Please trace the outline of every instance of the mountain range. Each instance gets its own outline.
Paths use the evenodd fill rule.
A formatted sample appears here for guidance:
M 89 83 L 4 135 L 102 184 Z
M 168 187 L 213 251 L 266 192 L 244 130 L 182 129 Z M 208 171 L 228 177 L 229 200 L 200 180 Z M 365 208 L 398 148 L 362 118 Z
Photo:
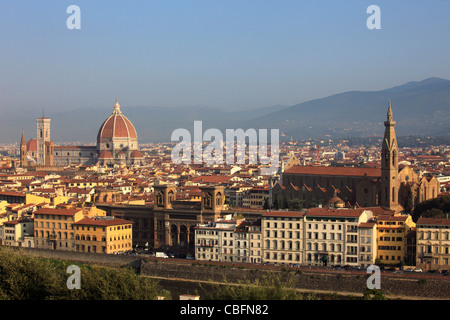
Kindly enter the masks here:
M 391 102 L 396 128 L 397 135 L 446 136 L 450 135 L 450 81 L 442 78 L 429 78 L 422 81 L 416 81 L 379 91 L 350 91 L 289 106 L 280 105 L 240 111 L 232 111 L 206 106 L 174 107 L 128 106 L 122 107 L 122 112 L 134 125 L 138 133 L 140 143 L 151 142 L 166 142 L 170 141 L 172 131 L 178 128 L 184 128 L 193 133 L 193 121 L 203 120 L 203 130 L 210 128 L 217 128 L 221 130 L 241 128 L 245 130 L 249 128 L 278 128 L 285 138 L 302 139 L 310 138 L 368 136 L 382 136 L 384 132 L 384 123 L 389 101 Z M 44 116 L 51 118 L 51 135 L 56 144 L 60 142 L 72 142 L 95 143 L 97 132 L 103 122 L 112 113 L 112 108 L 88 108 L 48 113 Z M 27 140 L 36 136 L 36 116 L 32 113 L 22 114 L 12 111 L 3 115 L 0 121 L 0 143 L 19 142 L 22 128 L 24 128 Z

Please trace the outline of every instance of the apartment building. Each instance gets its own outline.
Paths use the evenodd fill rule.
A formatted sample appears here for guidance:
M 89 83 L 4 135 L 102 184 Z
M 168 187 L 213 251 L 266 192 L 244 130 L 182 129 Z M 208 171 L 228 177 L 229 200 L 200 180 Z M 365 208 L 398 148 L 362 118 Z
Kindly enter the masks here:
M 73 224 L 83 218 L 83 209 L 79 208 L 73 209 L 63 209 L 43 208 L 34 212 L 34 239 L 36 248 L 51 249 L 73 251 L 75 248 L 75 236 Z
M 374 211 L 363 208 L 313 208 L 302 211 L 267 211 L 259 219 L 252 221 L 245 221 L 239 224 L 229 224 L 226 229 L 221 223 L 210 223 L 196 227 L 196 258 L 200 260 L 247 262 L 251 263 L 298 264 L 315 266 L 344 265 L 364 267 L 375 264 L 398 264 L 401 260 L 406 258 L 408 249 L 411 245 L 410 238 L 415 230 L 415 225 L 410 215 L 374 215 Z M 443 249 L 443 254 L 447 254 L 450 247 L 450 239 L 448 246 Z M 448 263 L 448 257 L 444 257 L 441 263 Z M 448 234 L 443 234 L 444 239 L 448 239 Z M 228 232 L 229 238 L 225 238 Z
M 34 247 L 33 235 L 34 221 L 30 218 L 26 218 L 18 220 L 5 221 L 2 226 L 0 226 L 3 230 L 2 235 L 2 240 L 1 244 L 6 246 L 27 247 Z
M 234 257 L 234 261 L 237 262 L 249 262 L 250 247 L 249 244 L 249 235 L 246 229 L 242 228 L 242 226 L 238 226 L 240 227 L 237 227 L 234 233 L 235 252 Z M 246 225 L 246 222 L 242 223 Z
M 132 221 L 105 216 L 103 211 L 95 208 L 88 210 L 84 208 L 75 208 L 71 209 L 61 208 L 43 208 L 34 212 L 34 246 L 37 248 L 99 253 L 115 253 L 128 251 L 132 249 Z
M 105 253 L 107 254 L 120 253 L 132 250 L 132 222 L 127 220 L 111 217 L 103 216 L 101 217 L 86 217 L 74 223 L 75 239 L 75 251 L 80 252 Z
M 416 262 L 416 266 L 425 270 L 450 270 L 449 260 L 450 262 L 450 219 L 424 218 L 419 218 L 416 224 L 417 243 Z
M 366 267 L 375 264 L 377 251 L 377 246 L 376 248 L 377 240 L 377 226 L 376 222 L 361 222 L 358 227 L 359 232 L 358 236 L 359 244 L 359 263 L 361 267 Z
M 407 261 L 407 246 L 408 234 L 415 225 L 410 215 L 379 215 L 377 218 L 377 263 L 382 264 L 398 264 L 402 261 Z
M 234 261 L 238 262 L 242 262 L 261 263 L 262 244 L 261 231 L 261 221 L 262 220 L 258 219 L 254 221 L 244 221 L 238 225 L 235 229 L 234 234 L 235 252 L 234 257 Z
M 248 190 L 252 188 L 253 187 L 249 186 L 245 185 L 246 186 L 235 186 L 227 187 L 225 190 L 226 199 L 226 203 L 228 203 L 230 207 L 242 207 L 244 206 L 243 201 L 244 196 Z
M 242 200 L 242 206 L 246 208 L 263 208 L 266 202 L 268 205 L 269 197 L 269 192 L 270 194 L 269 186 L 255 186 L 244 193 Z
M 354 266 L 359 266 L 368 262 L 366 253 L 367 248 L 374 249 L 374 236 L 364 236 L 364 246 L 360 240 L 362 234 L 366 235 L 367 230 L 372 230 L 368 233 L 373 233 L 374 225 L 367 225 L 366 223 L 371 221 L 373 214 L 371 211 L 362 209 L 344 209 L 312 208 L 305 213 L 304 220 L 305 249 L 304 251 L 305 263 L 309 265 L 332 265 L 339 264 Z M 362 256 L 365 260 L 361 261 Z
M 263 245 L 262 238 L 261 223 L 261 219 L 257 219 L 250 224 L 248 225 L 249 239 L 250 246 L 249 257 L 249 262 L 252 263 L 261 263 L 262 261 L 262 255 Z
M 261 258 L 262 262 L 280 264 L 300 264 L 304 263 L 304 257 L 303 234 L 305 212 L 279 211 L 271 211 L 263 214 L 261 218 L 261 234 L 262 254 Z
M 232 262 L 234 261 L 235 247 L 235 238 L 234 234 L 235 228 L 242 222 L 239 220 L 233 220 L 229 217 L 226 219 L 219 219 L 214 222 L 209 222 L 195 227 L 195 260 L 212 261 L 221 261 Z

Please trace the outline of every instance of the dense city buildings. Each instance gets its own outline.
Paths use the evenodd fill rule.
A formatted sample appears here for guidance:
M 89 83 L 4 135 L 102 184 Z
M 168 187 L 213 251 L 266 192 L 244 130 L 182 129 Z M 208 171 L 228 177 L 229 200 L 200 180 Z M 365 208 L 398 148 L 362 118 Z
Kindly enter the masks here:
M 0 165 L 0 237 L 2 245 L 93 253 L 124 253 L 136 250 L 160 251 L 207 261 L 242 263 L 325 266 L 342 265 L 366 267 L 372 264 L 398 266 L 403 264 L 419 266 L 424 269 L 448 270 L 448 240 L 446 219 L 420 218 L 414 222 L 411 214 L 417 206 L 427 200 L 450 194 L 450 148 L 446 146 L 400 147 L 395 133 L 392 109 L 389 104 L 384 136 L 373 139 L 373 145 L 353 145 L 346 139 L 307 141 L 283 140 L 280 146 L 280 171 L 274 176 L 262 175 L 261 166 L 253 164 L 226 165 L 176 164 L 171 161 L 172 143 L 138 144 L 136 130 L 116 102 L 113 112 L 99 128 L 96 147 L 55 146 L 50 139 L 50 119 L 43 117 L 37 120 L 37 138 L 26 142 L 23 132 L 20 142 L 12 152 L 16 157 L 3 156 Z
M 409 205 L 408 201 L 412 201 L 411 208 L 419 203 L 437 196 L 440 188 L 439 182 L 433 175 L 427 174 L 420 175 L 415 172 L 407 165 L 399 167 L 399 149 L 394 127 L 393 115 L 391 105 L 389 104 L 387 119 L 384 123 L 385 129 L 381 152 L 381 167 L 342 167 L 293 165 L 284 171 L 283 180 L 273 186 L 273 196 L 279 201 L 285 201 L 297 199 L 310 203 L 316 201 L 325 204 L 332 198 L 337 196 L 339 201 L 352 206 L 356 205 L 364 207 L 373 206 L 384 206 L 399 212 Z

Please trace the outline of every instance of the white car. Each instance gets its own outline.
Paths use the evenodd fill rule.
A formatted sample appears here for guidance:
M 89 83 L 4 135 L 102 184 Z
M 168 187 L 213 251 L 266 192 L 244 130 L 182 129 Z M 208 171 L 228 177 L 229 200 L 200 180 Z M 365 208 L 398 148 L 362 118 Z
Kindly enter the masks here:
M 423 272 L 422 269 L 418 268 L 416 268 L 415 267 L 414 272 Z

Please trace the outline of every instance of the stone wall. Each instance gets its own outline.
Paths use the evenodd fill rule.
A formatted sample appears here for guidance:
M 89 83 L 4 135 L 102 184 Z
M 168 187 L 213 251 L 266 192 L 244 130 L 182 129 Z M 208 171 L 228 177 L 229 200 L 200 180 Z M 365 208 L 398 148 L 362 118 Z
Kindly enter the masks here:
M 183 263 L 172 260 L 146 260 L 141 266 L 141 274 L 172 279 L 180 278 L 201 281 L 211 281 L 233 283 L 238 283 L 244 281 L 251 283 L 256 279 L 266 276 L 271 273 L 281 275 L 281 279 L 285 279 L 300 289 L 321 293 L 327 292 L 342 295 L 362 295 L 366 288 L 369 275 L 362 272 L 357 274 L 348 272 L 335 273 L 304 271 L 299 272 L 294 269 L 288 268 L 272 270 L 268 269 L 248 268 L 195 263 L 191 264 Z M 388 298 L 405 298 L 420 299 L 424 298 L 437 299 L 450 299 L 450 277 L 442 279 L 433 279 L 429 277 L 418 277 L 416 273 L 414 278 L 406 276 L 381 273 L 381 290 Z
M 97 253 L 88 253 L 68 251 L 46 249 L 28 248 L 21 248 L 17 250 L 23 250 L 28 254 L 34 256 L 51 259 L 57 259 L 89 264 L 109 266 L 114 267 L 131 266 L 139 270 L 140 268 L 142 258 L 136 256 L 126 255 L 107 254 Z
M 131 266 L 139 271 L 141 275 L 167 279 L 174 281 L 181 279 L 180 283 L 185 280 L 190 281 L 213 281 L 223 283 L 239 283 L 243 281 L 251 283 L 258 279 L 271 274 L 281 275 L 281 278 L 293 283 L 298 288 L 307 291 L 335 293 L 342 295 L 352 294 L 360 295 L 365 291 L 367 279 L 369 275 L 362 272 L 357 274 L 348 272 L 321 272 L 317 270 L 306 270 L 298 271 L 292 268 L 274 269 L 214 264 L 216 263 L 202 263 L 186 260 L 143 258 L 139 256 L 84 253 L 30 248 L 23 248 L 24 251 L 32 255 L 47 258 L 58 259 L 91 264 L 113 266 L 111 267 Z M 419 299 L 425 298 L 434 299 L 450 299 L 450 276 L 439 279 L 434 279 L 427 274 L 395 275 L 388 273 L 381 273 L 381 290 L 387 298 L 392 297 Z

